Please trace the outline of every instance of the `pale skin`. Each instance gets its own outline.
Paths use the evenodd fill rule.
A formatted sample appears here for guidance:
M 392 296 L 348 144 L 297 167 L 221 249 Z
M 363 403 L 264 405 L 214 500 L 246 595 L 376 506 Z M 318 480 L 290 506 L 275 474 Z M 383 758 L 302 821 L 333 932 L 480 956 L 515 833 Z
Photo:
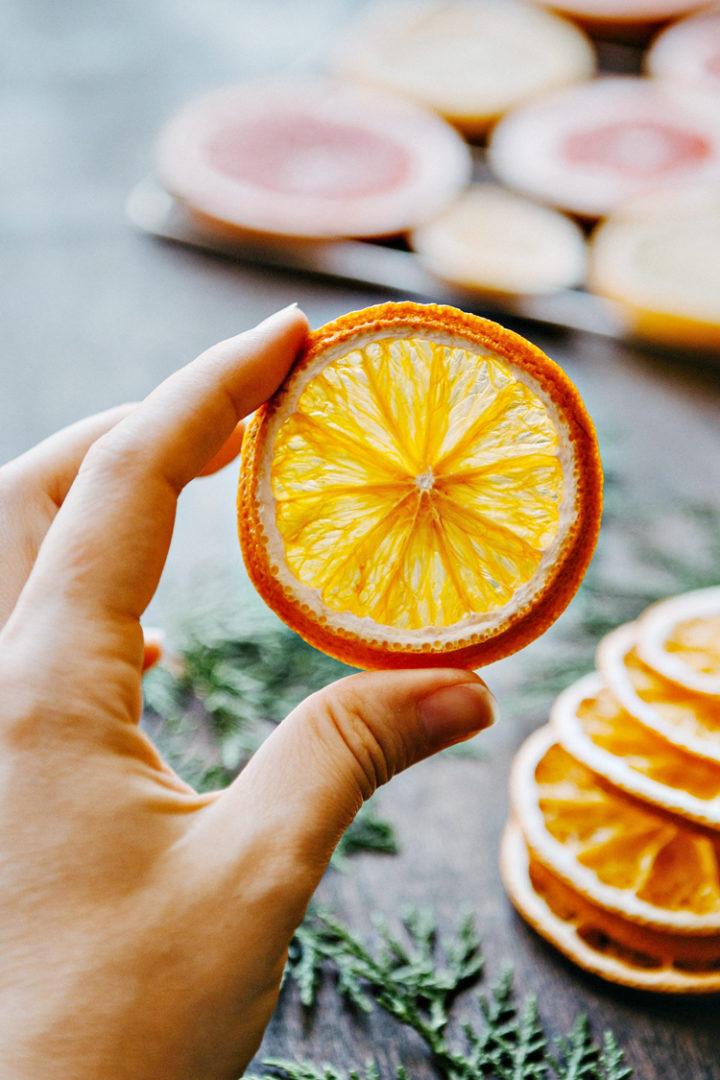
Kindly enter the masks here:
M 138 725 L 145 649 L 140 619 L 155 591 L 170 543 L 178 493 L 191 479 L 230 458 L 237 447 L 237 423 L 266 399 L 284 377 L 308 329 L 304 315 L 294 307 L 213 348 L 171 377 L 139 405 L 120 407 L 65 429 L 0 470 L 0 850 L 0 1059 L 6 1080 L 236 1080 L 255 1052 L 274 1007 L 287 948 L 338 839 L 366 797 L 399 770 L 490 725 L 494 702 L 482 681 L 470 672 L 449 670 L 362 673 L 341 681 L 305 701 L 281 724 L 234 783 L 222 793 L 198 794 L 169 769 Z

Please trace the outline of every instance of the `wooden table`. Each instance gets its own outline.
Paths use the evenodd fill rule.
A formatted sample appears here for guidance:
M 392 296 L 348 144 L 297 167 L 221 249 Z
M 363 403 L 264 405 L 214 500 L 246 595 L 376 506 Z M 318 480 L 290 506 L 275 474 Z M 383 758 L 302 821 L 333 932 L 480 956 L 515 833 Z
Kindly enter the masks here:
M 349 309 L 388 298 L 382 292 L 232 263 L 150 240 L 131 230 L 124 216 L 124 196 L 149 167 L 155 130 L 173 107 L 206 87 L 278 67 L 302 66 L 320 55 L 347 13 L 360 5 L 349 0 L 261 3 L 252 0 L 99 5 L 92 0 L 38 0 L 30 6 L 14 0 L 0 14 L 5 61 L 3 185 L 3 371 L 0 401 L 0 459 L 6 459 L 59 426 L 82 415 L 142 395 L 173 369 L 209 345 L 297 299 L 315 326 Z M 356 928 L 368 931 L 371 908 L 393 916 L 404 901 L 432 905 L 449 926 L 464 903 L 475 908 L 492 983 L 506 957 L 514 963 L 518 990 L 537 995 L 549 1031 L 565 1032 L 578 1011 L 587 1011 L 597 1032 L 614 1027 L 639 1080 L 709 1080 L 720 1077 L 720 1009 L 716 1000 L 666 1000 L 613 988 L 575 970 L 527 929 L 510 907 L 497 876 L 497 843 L 506 812 L 506 782 L 510 758 L 526 733 L 545 719 L 546 705 L 520 716 L 509 713 L 483 740 L 485 762 L 440 757 L 397 778 L 381 796 L 382 813 L 395 824 L 403 849 L 398 857 L 358 856 L 348 874 L 329 873 L 321 894 Z M 533 334 L 576 380 L 599 427 L 606 456 L 620 474 L 627 499 L 671 501 L 690 495 L 720 508 L 720 368 L 684 356 L 660 357 L 595 336 Z M 388 1078 L 402 1061 L 415 1080 L 435 1075 L 418 1042 L 381 1015 L 361 1021 L 339 1012 L 330 999 L 310 1026 L 291 991 L 282 1001 L 261 1053 L 326 1060 L 347 1070 L 374 1053 Z M 201 566 L 211 566 L 245 594 L 233 516 L 234 477 L 229 472 L 191 488 L 183 497 L 168 572 L 149 614 L 152 621 L 166 621 Z M 508 701 L 527 660 L 522 655 L 487 673 L 502 702 Z

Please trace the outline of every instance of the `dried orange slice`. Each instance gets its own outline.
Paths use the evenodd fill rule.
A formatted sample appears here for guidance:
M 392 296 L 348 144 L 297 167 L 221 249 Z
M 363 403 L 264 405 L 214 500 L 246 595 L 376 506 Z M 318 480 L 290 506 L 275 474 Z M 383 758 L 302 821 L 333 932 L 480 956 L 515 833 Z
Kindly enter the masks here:
M 550 726 L 544 726 L 527 739 L 514 759 L 510 782 L 513 813 L 535 858 L 582 896 L 597 905 L 643 927 L 677 935 L 720 935 L 720 835 L 659 812 L 605 783 L 562 748 Z
M 539 934 L 580 967 L 609 981 L 634 988 L 667 993 L 714 993 L 720 990 L 720 938 L 685 939 L 632 925 L 620 917 L 603 910 L 580 895 L 529 854 L 519 827 L 509 822 L 502 837 L 500 860 L 502 878 L 511 901 L 521 915 Z
M 649 608 L 638 622 L 638 653 L 641 659 L 664 677 L 691 693 L 720 697 L 720 586 L 691 592 L 672 597 Z
M 594 430 L 575 387 L 559 367 L 523 338 L 489 321 L 448 307 L 405 303 L 383 305 L 352 313 L 310 334 L 289 377 L 249 426 L 244 445 L 238 503 L 240 540 L 249 575 L 266 602 L 311 644 L 351 664 L 364 667 L 477 666 L 513 652 L 543 632 L 572 599 L 590 559 L 600 525 L 602 476 Z
M 680 749 L 720 764 L 720 701 L 689 692 L 669 681 L 641 660 L 636 647 L 638 633 L 636 624 L 627 624 L 611 632 L 600 643 L 597 653 L 597 665 L 613 694 L 628 713 L 637 720 Z
M 571 756 L 627 793 L 702 825 L 720 829 L 720 764 L 713 762 L 706 762 L 681 751 L 632 718 L 621 706 L 597 673 L 591 673 L 567 688 L 556 700 L 551 710 L 551 726 L 558 740 Z

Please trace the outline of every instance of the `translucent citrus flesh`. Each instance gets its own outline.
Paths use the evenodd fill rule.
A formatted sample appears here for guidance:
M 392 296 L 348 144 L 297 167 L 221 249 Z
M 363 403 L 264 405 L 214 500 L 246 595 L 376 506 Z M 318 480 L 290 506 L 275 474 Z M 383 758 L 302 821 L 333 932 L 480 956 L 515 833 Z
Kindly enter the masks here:
M 542 757 L 535 771 L 538 804 L 547 830 L 552 837 L 571 851 L 579 864 L 591 870 L 604 885 L 634 894 L 639 900 L 670 912 L 688 912 L 699 916 L 720 915 L 720 835 L 716 838 L 648 810 L 614 790 L 601 786 L 592 772 L 576 761 L 559 744 L 554 744 Z
M 467 361 L 467 350 L 418 338 L 374 341 L 332 360 L 310 380 L 276 435 L 271 479 L 277 524 L 289 569 L 303 585 L 318 590 L 326 607 L 401 628 L 448 627 L 476 611 L 494 611 L 509 602 L 520 587 L 532 579 L 558 531 L 564 484 L 555 421 L 541 399 L 516 378 L 509 364 L 494 354 Z
M 641 660 L 634 648 L 628 651 L 624 659 L 624 666 L 634 692 L 640 700 L 654 709 L 665 724 L 696 738 L 707 740 L 720 738 L 720 702 L 704 699 L 678 687 L 658 674 Z M 611 672 L 608 668 L 609 681 L 612 689 Z
M 643 974 L 650 975 L 649 989 L 701 990 L 704 976 L 714 976 L 708 990 L 717 989 L 720 972 L 720 939 L 716 936 L 702 938 L 682 937 L 629 923 L 621 917 L 603 910 L 575 892 L 526 851 L 522 852 L 522 838 L 511 824 L 503 838 L 503 855 L 506 863 L 522 854 L 527 862 L 527 885 L 547 907 L 547 916 L 532 919 L 538 929 L 577 962 L 594 969 L 594 963 L 583 963 L 580 953 L 586 948 L 604 958 L 599 973 L 629 985 L 643 985 Z M 518 895 L 523 892 L 518 866 L 513 875 L 515 879 L 514 899 L 522 911 L 527 896 Z M 670 977 L 666 986 L 652 978 L 652 972 L 660 974 L 664 968 L 679 978 Z M 693 975 L 699 979 L 698 985 L 693 986 Z
M 673 654 L 694 672 L 720 677 L 720 615 L 713 618 L 690 618 L 676 623 L 671 633 L 664 643 L 665 650 Z
M 584 699 L 577 709 L 576 716 L 580 729 L 595 746 L 620 759 L 632 770 L 678 792 L 686 792 L 694 798 L 704 800 L 720 799 L 720 768 L 717 764 L 683 754 L 628 715 L 609 690 L 604 689 L 597 694 Z

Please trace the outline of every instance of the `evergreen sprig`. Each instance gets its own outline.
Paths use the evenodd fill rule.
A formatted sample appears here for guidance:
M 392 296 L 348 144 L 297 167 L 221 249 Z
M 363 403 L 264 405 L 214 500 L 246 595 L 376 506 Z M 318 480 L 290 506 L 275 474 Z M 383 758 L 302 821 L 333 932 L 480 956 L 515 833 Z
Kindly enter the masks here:
M 332 972 L 341 995 L 354 1007 L 366 1013 L 377 1007 L 417 1033 L 425 1044 L 440 1077 L 453 1080 L 629 1080 L 633 1071 L 623 1064 L 623 1055 L 612 1032 L 606 1032 L 600 1045 L 594 1040 L 586 1016 L 579 1016 L 570 1032 L 551 1044 L 542 1025 L 535 999 L 529 996 L 521 1005 L 517 1003 L 510 966 L 506 966 L 490 991 L 476 995 L 481 1019 L 462 1017 L 457 1025 L 451 1025 L 453 1007 L 460 994 L 477 983 L 483 972 L 481 942 L 470 916 L 464 917 L 453 935 L 440 935 L 435 917 L 428 910 L 412 910 L 405 914 L 400 934 L 393 933 L 386 923 L 378 922 L 375 945 L 367 944 L 336 917 L 317 911 L 305 920 L 293 941 L 286 975 L 297 983 L 303 1005 L 313 1007 L 323 973 Z M 334 1069 L 331 1078 L 313 1065 L 270 1059 L 262 1064 L 289 1080 L 347 1080 Z

